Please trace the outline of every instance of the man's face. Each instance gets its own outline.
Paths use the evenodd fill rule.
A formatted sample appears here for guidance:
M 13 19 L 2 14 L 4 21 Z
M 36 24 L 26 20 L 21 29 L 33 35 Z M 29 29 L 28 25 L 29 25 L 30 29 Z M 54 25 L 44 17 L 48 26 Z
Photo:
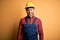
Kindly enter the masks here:
M 28 8 L 27 10 L 26 8 L 27 16 L 29 16 L 31 18 L 33 15 L 34 17 L 34 8 Z

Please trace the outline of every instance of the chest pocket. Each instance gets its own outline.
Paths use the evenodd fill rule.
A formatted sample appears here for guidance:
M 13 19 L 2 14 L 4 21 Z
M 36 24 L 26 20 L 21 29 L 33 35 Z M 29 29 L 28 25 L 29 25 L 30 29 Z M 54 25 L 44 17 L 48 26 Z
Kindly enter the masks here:
M 27 21 L 25 25 L 24 23 L 23 32 L 23 40 L 38 40 L 38 35 L 37 37 L 38 34 L 37 29 L 35 24 L 36 18 L 35 18 L 33 23 L 32 24 L 28 24 L 28 23 Z

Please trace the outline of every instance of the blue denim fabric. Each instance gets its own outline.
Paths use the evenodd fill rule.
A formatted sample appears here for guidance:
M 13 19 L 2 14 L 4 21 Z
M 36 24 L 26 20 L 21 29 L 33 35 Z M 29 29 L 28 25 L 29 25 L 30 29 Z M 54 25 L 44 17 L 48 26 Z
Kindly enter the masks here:
M 32 24 L 28 24 L 27 20 L 25 25 L 24 23 L 23 32 L 23 40 L 38 40 L 38 34 L 37 29 L 35 23 L 35 22 L 37 18 L 35 18 L 33 23 Z

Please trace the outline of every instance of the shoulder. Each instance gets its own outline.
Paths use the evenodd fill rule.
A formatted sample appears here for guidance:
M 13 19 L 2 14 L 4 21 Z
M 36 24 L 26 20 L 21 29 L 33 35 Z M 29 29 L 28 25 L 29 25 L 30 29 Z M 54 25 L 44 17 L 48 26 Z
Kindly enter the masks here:
M 20 18 L 20 21 L 22 24 L 25 23 L 25 18 L 27 17 L 22 17 L 24 18 Z
M 41 19 L 37 17 L 36 16 L 37 20 L 36 19 L 37 23 L 41 23 Z
M 37 21 L 41 21 L 41 19 L 37 17 L 36 16 Z
M 20 21 L 24 21 L 25 20 L 25 16 L 24 18 L 21 18 Z

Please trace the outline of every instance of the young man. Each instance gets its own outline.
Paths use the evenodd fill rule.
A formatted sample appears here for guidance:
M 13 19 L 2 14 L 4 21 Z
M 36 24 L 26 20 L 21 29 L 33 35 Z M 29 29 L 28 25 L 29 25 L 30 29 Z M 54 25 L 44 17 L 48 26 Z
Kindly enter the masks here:
M 26 9 L 27 16 L 21 19 L 19 25 L 18 35 L 17 40 L 38 40 L 38 33 L 39 35 L 39 40 L 44 40 L 44 38 L 42 37 L 44 37 L 43 33 L 42 24 L 40 19 L 34 16 L 34 10 L 35 8 L 32 2 L 28 2 L 26 5 L 25 9 Z

